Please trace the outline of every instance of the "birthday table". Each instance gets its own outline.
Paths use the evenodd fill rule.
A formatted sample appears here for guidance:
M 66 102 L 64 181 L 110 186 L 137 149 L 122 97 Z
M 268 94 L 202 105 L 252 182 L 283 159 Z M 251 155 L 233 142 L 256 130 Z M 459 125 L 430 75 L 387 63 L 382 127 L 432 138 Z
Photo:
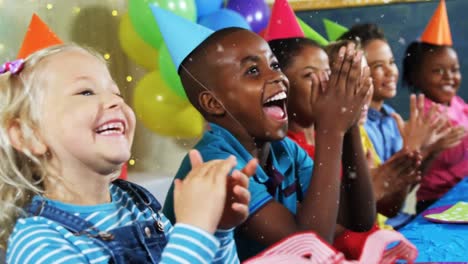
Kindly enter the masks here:
M 437 223 L 426 220 L 422 215 L 427 214 L 428 210 L 439 208 L 443 206 L 452 205 L 460 201 L 468 202 L 468 176 L 454 187 L 444 196 L 427 210 L 419 215 L 411 222 L 403 228 L 399 230 L 402 234 L 416 246 L 419 252 L 416 262 L 459 262 L 468 263 L 468 224 L 453 224 Z

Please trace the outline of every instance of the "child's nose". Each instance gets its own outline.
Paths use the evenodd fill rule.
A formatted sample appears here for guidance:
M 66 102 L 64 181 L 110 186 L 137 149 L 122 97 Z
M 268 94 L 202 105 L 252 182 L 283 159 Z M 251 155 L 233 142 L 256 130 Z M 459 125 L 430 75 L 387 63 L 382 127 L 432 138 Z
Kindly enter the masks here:
M 385 68 L 385 74 L 388 76 L 392 76 L 397 74 L 398 73 L 398 69 L 397 69 L 396 65 L 387 65 Z
M 107 93 L 104 97 L 104 104 L 106 109 L 109 109 L 119 107 L 124 103 L 124 101 L 122 97 L 116 94 L 112 93 Z
M 451 70 L 447 69 L 443 69 L 442 71 L 443 73 L 442 75 L 444 79 L 452 79 L 454 74 L 453 74 Z
M 280 71 L 275 70 L 271 70 L 272 74 L 269 79 L 269 80 L 271 83 L 275 83 L 288 82 L 288 80 L 286 76 Z

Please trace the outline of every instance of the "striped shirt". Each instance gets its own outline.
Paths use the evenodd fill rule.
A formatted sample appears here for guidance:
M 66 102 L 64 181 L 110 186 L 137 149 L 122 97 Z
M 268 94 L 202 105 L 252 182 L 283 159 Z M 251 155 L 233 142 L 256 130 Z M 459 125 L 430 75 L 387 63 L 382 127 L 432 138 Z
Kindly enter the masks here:
M 87 263 L 108 263 L 110 259 L 110 253 L 107 249 L 102 247 L 86 236 L 76 236 L 62 226 L 55 222 L 40 216 L 22 218 L 18 220 L 8 241 L 7 256 L 7 264 L 23 264 L 32 263 L 36 264 Z M 164 215 L 160 214 L 165 233 L 168 238 L 168 243 L 162 252 L 161 263 L 239 263 L 233 238 L 232 230 L 218 230 L 214 236 L 200 229 L 184 224 L 177 224 L 173 226 Z M 93 206 L 82 206 L 67 204 L 51 200 L 46 200 L 50 205 L 80 217 L 94 224 L 95 227 L 102 231 L 109 231 L 116 228 L 130 225 L 137 221 L 145 221 L 152 220 L 154 216 L 148 208 L 143 211 L 139 210 L 129 194 L 112 184 L 110 190 L 112 202 Z M 33 199 L 45 199 L 39 197 Z

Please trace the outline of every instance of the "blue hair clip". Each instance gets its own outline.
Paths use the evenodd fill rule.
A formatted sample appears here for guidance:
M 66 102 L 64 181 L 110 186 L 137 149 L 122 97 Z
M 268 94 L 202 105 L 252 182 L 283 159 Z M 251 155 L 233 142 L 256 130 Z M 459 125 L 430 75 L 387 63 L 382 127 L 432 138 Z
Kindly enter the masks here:
M 24 64 L 24 60 L 23 59 L 19 59 L 9 62 L 7 62 L 0 66 L 0 74 L 5 74 L 3 73 L 9 72 L 12 74 L 18 74 L 23 68 Z

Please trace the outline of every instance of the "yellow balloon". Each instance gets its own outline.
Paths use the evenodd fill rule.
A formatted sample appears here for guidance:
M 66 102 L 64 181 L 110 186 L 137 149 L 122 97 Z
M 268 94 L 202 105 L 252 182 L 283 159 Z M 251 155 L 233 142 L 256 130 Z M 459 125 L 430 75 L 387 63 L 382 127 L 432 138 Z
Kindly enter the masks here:
M 134 91 L 133 101 L 133 105 L 137 118 L 150 130 L 161 135 L 167 136 L 187 138 L 199 137 L 203 131 L 203 127 L 204 123 L 203 118 L 196 109 L 192 107 L 190 103 L 174 94 L 167 86 L 158 71 L 153 71 L 145 76 L 137 85 Z
M 124 14 L 121 19 L 119 27 L 119 38 L 121 46 L 125 53 L 134 61 L 138 64 L 149 70 L 153 70 L 157 69 L 158 65 L 158 51 L 148 44 L 142 40 L 140 36 L 136 33 L 131 24 L 128 14 Z

